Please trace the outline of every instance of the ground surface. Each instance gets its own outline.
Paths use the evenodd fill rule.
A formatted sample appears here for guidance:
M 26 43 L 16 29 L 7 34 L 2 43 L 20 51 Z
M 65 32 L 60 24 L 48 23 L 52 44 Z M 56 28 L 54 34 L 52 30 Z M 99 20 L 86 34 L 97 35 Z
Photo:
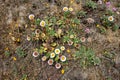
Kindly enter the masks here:
M 41 45 L 41 42 L 29 42 L 25 40 L 26 36 L 25 33 L 29 33 L 30 32 L 29 28 L 25 29 L 24 30 L 25 24 L 29 23 L 28 20 L 28 15 L 30 14 L 34 14 L 37 18 L 41 18 L 42 19 L 46 16 L 52 16 L 54 15 L 61 16 L 59 12 L 61 11 L 64 6 L 72 6 L 74 10 L 78 11 L 83 9 L 82 8 L 82 4 L 84 4 L 84 0 L 78 4 L 77 5 L 75 1 L 73 4 L 70 4 L 70 0 L 20 0 L 0 0 L 0 80 L 120 80 L 120 28 L 116 31 L 112 31 L 110 28 L 106 29 L 106 33 L 105 34 L 99 33 L 101 32 L 97 29 L 95 24 L 87 24 L 84 26 L 90 26 L 91 34 L 89 34 L 89 37 L 92 38 L 92 41 L 88 43 L 84 43 L 85 46 L 90 46 L 88 47 L 92 48 L 96 55 L 100 58 L 101 62 L 97 65 L 91 66 L 86 68 L 82 68 L 77 62 L 79 61 L 70 60 L 65 68 L 66 69 L 64 74 L 61 74 L 61 70 L 54 69 L 56 68 L 52 66 L 50 66 L 49 67 L 47 63 L 41 61 L 41 58 L 34 58 L 32 55 L 33 51 L 37 46 Z M 85 22 L 84 21 L 86 18 L 91 17 L 95 19 L 95 21 L 98 21 L 98 16 L 103 15 L 104 11 L 103 12 L 98 9 L 99 10 L 91 11 L 89 12 L 86 17 L 81 19 L 81 21 Z M 27 55 L 24 57 L 20 57 L 16 54 L 15 49 L 19 46 L 23 47 Z M 15 42 L 11 39 L 12 36 L 14 36 L 21 39 L 19 43 Z M 6 50 L 9 50 L 11 54 L 8 56 L 4 55 Z M 116 22 L 120 27 L 120 21 L 119 17 L 120 15 L 117 16 L 118 20 Z M 16 25 L 18 25 L 21 31 L 17 32 Z M 115 0 L 114 3 L 115 5 L 120 2 L 120 1 Z M 120 11 L 119 7 L 117 11 Z M 15 61 L 14 57 L 15 58 L 17 59 Z M 85 34 L 80 33 L 83 35 Z

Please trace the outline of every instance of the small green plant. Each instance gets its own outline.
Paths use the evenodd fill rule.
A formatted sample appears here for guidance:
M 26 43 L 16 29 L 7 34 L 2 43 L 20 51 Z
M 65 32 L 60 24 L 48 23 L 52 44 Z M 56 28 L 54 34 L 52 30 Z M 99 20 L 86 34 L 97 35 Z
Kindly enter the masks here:
M 72 23 L 79 25 L 80 24 L 80 20 L 76 18 L 75 17 L 72 21 Z
M 116 23 L 113 27 L 113 31 L 117 31 L 119 28 L 119 27 Z
M 5 56 L 9 57 L 10 56 L 10 52 L 8 50 L 4 52 L 5 54 Z
M 85 3 L 86 7 L 93 9 L 96 9 L 97 8 L 97 4 L 93 1 L 91 0 L 86 1 L 86 5 Z
M 86 46 L 81 46 L 79 50 L 80 51 L 76 51 L 75 56 L 75 57 L 77 60 L 80 59 L 80 66 L 85 67 L 87 67 L 93 65 L 99 65 L 100 61 L 100 59 L 99 58 L 95 56 L 95 54 L 93 50 L 89 48 L 84 47 Z
M 108 18 L 108 16 L 103 15 L 105 16 L 101 17 L 101 21 L 103 26 L 107 28 L 111 27 L 115 24 L 114 23 L 113 21 L 109 21 Z
M 20 57 L 25 57 L 26 55 L 22 48 L 18 47 L 16 50 L 17 55 Z
M 21 79 L 19 80 L 27 80 L 27 75 L 25 74 L 23 74 Z
M 83 11 L 79 11 L 79 13 L 78 11 L 76 15 L 79 19 L 79 17 L 85 17 L 87 12 Z
M 40 25 L 40 19 L 36 19 L 35 22 L 36 25 Z

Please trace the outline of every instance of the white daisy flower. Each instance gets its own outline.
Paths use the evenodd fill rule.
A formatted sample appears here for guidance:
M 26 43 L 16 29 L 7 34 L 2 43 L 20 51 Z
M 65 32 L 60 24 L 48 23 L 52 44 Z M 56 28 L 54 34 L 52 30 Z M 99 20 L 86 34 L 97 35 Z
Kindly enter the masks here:
M 57 54 L 60 54 L 60 49 L 55 49 L 55 53 Z
M 60 58 L 61 61 L 64 62 L 66 61 L 66 56 L 62 55 Z
M 60 63 L 56 63 L 55 65 L 56 69 L 60 69 L 61 68 L 61 64 Z
M 42 27 L 45 27 L 46 24 L 45 21 L 42 20 L 40 23 L 41 28 Z
M 63 7 L 63 11 L 65 11 L 65 12 L 69 10 L 68 7 Z
M 114 21 L 114 20 L 113 16 L 109 16 L 108 19 L 110 21 Z
M 50 56 L 50 58 L 54 58 L 55 57 L 55 53 L 51 53 Z
M 45 56 L 43 56 L 42 59 L 42 61 L 46 61 L 47 57 Z
M 28 18 L 30 19 L 28 20 L 34 20 L 34 16 L 35 18 L 34 14 L 30 14 Z
M 63 51 L 66 49 L 64 48 L 66 47 L 62 46 L 59 48 Z
M 49 65 L 53 65 L 53 61 L 54 63 L 53 59 L 49 59 L 48 62 Z
M 40 54 L 36 51 L 34 51 L 33 54 L 34 57 L 38 57 L 39 55 Z

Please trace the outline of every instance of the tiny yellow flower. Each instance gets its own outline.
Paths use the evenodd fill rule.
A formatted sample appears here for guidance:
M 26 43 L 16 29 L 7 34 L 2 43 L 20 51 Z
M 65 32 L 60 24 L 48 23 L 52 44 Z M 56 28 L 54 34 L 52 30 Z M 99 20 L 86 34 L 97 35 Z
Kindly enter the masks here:
M 96 27 L 100 27 L 99 23 L 98 25 L 97 23 Z
M 74 35 L 70 35 L 70 38 L 74 38 Z
M 61 71 L 61 74 L 64 74 L 65 72 L 65 70 L 63 68 Z
M 70 7 L 69 10 L 70 11 L 72 12 L 73 10 L 74 9 Z
M 15 27 L 18 27 L 18 24 L 15 24 Z
M 6 46 L 5 50 L 9 50 L 8 46 L 7 48 Z
M 40 23 L 41 28 L 42 27 L 45 27 L 46 24 L 45 21 L 42 20 Z
M 63 51 L 66 49 L 64 48 L 66 47 L 62 46 L 59 48 Z
M 71 0 L 70 3 L 72 4 L 74 1 L 75 0 Z
M 53 51 L 54 50 L 53 46 L 51 50 Z
M 17 60 L 16 57 L 12 57 L 12 58 L 15 62 Z
M 49 48 L 45 47 L 44 50 L 45 51 Z
M 41 37 L 44 38 L 46 36 L 45 33 L 41 33 Z
M 63 11 L 66 11 L 64 12 L 68 11 L 68 7 L 63 7 Z
M 67 53 L 70 53 L 71 52 L 70 49 L 67 49 Z
M 15 41 L 20 42 L 20 38 L 16 38 L 18 39 Z

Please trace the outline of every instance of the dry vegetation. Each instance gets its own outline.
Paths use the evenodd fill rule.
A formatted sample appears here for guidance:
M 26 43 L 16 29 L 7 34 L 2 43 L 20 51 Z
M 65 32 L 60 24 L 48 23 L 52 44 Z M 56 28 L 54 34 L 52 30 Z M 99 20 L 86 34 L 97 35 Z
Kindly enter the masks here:
M 0 80 L 120 80 L 120 17 L 119 19 L 120 13 L 120 0 L 0 0 Z

